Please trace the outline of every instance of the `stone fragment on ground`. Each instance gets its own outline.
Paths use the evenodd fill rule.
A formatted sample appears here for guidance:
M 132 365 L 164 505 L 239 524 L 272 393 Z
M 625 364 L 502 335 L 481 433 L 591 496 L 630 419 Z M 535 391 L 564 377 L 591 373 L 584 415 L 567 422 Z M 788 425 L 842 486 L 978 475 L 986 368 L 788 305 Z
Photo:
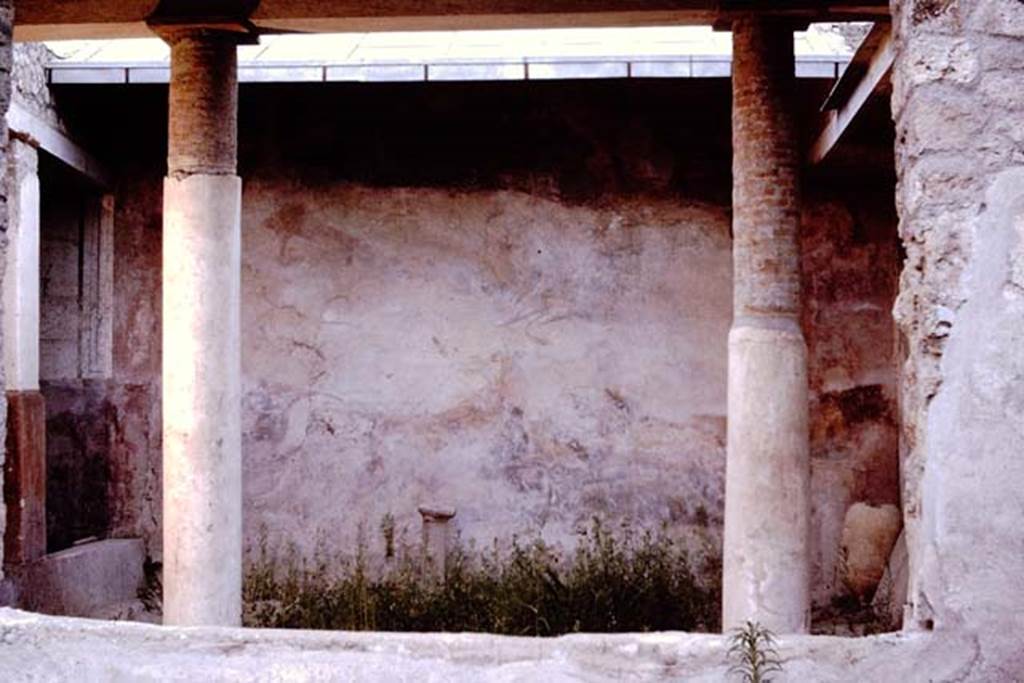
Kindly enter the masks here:
M 854 597 L 861 599 L 870 598 L 881 580 L 891 552 L 900 532 L 902 523 L 899 508 L 890 504 L 875 506 L 860 502 L 851 506 L 846 514 L 841 543 L 841 550 L 845 563 L 843 580 L 846 587 Z

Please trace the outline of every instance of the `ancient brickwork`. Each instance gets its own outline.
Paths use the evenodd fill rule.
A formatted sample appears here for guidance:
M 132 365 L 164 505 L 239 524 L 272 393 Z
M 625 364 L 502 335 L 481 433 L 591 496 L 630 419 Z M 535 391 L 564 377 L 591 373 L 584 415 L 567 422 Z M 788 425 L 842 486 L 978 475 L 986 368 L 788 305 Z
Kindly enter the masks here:
M 170 85 L 170 116 L 168 160 L 169 175 L 203 174 L 230 175 L 235 174 L 237 153 L 237 53 L 235 37 L 213 33 L 182 32 L 169 34 L 168 39 L 172 47 L 172 81 Z
M 1010 681 L 1024 669 L 1017 626 L 1024 604 L 1017 589 L 1024 546 L 1019 524 L 1024 511 L 1024 356 L 1019 349 L 1024 333 L 1024 94 L 1024 4 L 1018 0 L 908 0 L 893 3 L 897 48 L 892 109 L 897 123 L 900 229 L 907 256 L 896 312 L 907 350 L 902 380 L 904 502 L 911 567 L 912 627 L 977 631 L 982 644 L 968 677 Z
M 735 311 L 738 316 L 757 315 L 797 316 L 800 309 L 799 253 L 797 235 L 799 224 L 799 146 L 797 142 L 792 81 L 793 45 L 791 32 L 768 22 L 751 20 L 742 26 L 734 26 L 733 135 L 733 200 L 735 292 Z

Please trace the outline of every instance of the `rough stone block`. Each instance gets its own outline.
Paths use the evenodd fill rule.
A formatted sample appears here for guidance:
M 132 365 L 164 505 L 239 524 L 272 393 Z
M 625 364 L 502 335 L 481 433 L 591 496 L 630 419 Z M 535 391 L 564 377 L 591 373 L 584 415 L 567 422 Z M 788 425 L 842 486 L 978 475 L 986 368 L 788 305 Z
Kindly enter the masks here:
M 102 613 L 112 605 L 127 603 L 135 599 L 144 579 L 144 553 L 141 539 L 112 539 L 80 545 L 49 555 L 22 569 L 17 574 L 23 608 L 48 614 L 72 616 L 91 616 Z
M 1007 1 L 998 3 L 994 2 L 986 4 L 978 13 L 976 19 L 972 18 L 981 30 L 991 34 L 1018 37 L 1024 37 L 1024 2 L 1017 2 Z
M 931 36 L 925 41 L 917 41 L 910 44 L 908 57 L 906 61 L 906 74 L 911 85 L 918 85 L 935 81 L 962 84 L 972 82 L 980 73 L 980 62 L 975 46 L 966 40 L 941 36 Z
M 909 561 L 905 537 L 905 533 L 901 531 L 891 553 L 872 603 L 876 614 L 887 619 L 889 627 L 893 630 L 900 628 L 907 600 L 909 572 Z
M 880 583 L 890 554 L 900 532 L 902 521 L 899 509 L 894 505 L 873 506 L 865 503 L 854 503 L 847 512 L 842 535 L 842 548 L 846 562 L 845 582 L 847 587 L 856 597 L 868 597 Z

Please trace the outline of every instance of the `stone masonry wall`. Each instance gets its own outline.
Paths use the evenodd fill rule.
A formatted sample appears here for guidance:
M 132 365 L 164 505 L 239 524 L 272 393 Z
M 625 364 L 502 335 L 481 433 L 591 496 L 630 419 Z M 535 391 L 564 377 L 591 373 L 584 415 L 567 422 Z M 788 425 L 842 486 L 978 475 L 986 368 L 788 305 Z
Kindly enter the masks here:
M 45 67 L 52 57 L 52 53 L 44 44 L 34 43 L 20 43 L 12 49 L 13 88 L 12 97 L 18 104 L 53 126 L 60 127 L 60 122 L 55 102 L 47 82 Z
M 1024 605 L 1022 577 L 1024 496 L 1024 355 L 1020 352 L 1024 331 L 1024 4 L 1018 0 L 905 0 L 893 4 L 898 50 L 894 78 L 893 112 L 897 123 L 900 232 L 908 256 L 895 313 L 908 350 L 902 373 L 903 481 L 911 577 L 912 626 L 947 632 L 974 633 L 977 655 L 962 680 L 1015 680 L 1024 669 L 1024 651 L 1020 649 L 1019 624 Z

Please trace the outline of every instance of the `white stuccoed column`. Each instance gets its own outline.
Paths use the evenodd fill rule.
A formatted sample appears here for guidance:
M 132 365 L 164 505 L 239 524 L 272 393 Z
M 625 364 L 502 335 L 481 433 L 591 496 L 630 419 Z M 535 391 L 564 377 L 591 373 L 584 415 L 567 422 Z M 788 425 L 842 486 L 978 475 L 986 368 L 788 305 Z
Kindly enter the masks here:
M 9 213 L 7 236 L 6 268 L 3 285 L 3 356 L 7 391 L 35 391 L 39 389 L 40 243 L 40 189 L 38 173 L 38 153 L 35 148 L 19 139 L 11 138 L 8 155 Z
M 786 24 L 769 19 L 743 18 L 733 23 L 733 143 L 734 321 L 729 337 L 728 417 L 723 594 L 723 628 L 729 630 L 750 619 L 778 633 L 803 633 L 809 629 L 809 460 L 807 351 L 800 325 L 799 148 L 792 118 L 790 94 L 794 77 L 793 33 Z
M 241 181 L 236 174 L 237 140 L 237 38 L 226 32 L 179 29 L 160 33 L 172 46 L 168 173 L 164 188 L 163 282 L 163 623 L 177 625 L 239 625 L 241 620 L 242 542 L 240 379 L 240 229 Z

